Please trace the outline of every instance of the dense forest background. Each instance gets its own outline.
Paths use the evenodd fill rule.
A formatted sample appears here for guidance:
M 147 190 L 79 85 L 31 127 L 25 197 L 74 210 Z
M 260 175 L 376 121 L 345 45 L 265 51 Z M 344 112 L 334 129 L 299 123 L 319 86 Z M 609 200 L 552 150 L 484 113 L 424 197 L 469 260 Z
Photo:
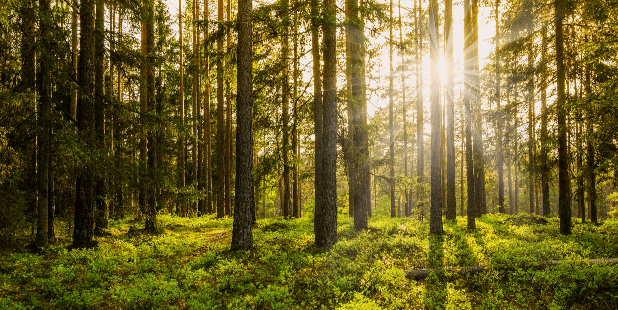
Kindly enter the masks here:
M 180 2 L 106 0 L 60 1 L 6 0 L 0 6 L 0 238 L 5 242 L 28 239 L 44 246 L 56 233 L 53 229 L 63 222 L 76 247 L 92 246 L 93 235 L 104 233 L 111 219 L 138 218 L 149 231 L 157 231 L 157 216 L 165 214 L 192 217 L 215 213 L 217 217 L 236 216 L 239 196 L 252 200 L 241 210 L 255 219 L 280 216 L 315 218 L 317 243 L 328 247 L 336 241 L 336 215 L 354 217 L 354 228 L 363 229 L 381 202 L 387 200 L 389 217 L 431 217 L 431 233 L 441 233 L 443 211 L 447 219 L 468 215 L 468 228 L 474 228 L 474 219 L 486 213 L 532 213 L 544 216 L 560 215 L 561 233 L 570 234 L 571 215 L 596 223 L 616 214 L 617 157 L 618 3 L 614 0 L 566 1 L 547 2 L 538 0 L 441 2 L 325 1 L 284 0 L 254 3 L 242 22 L 238 3 L 229 0 Z M 479 41 L 479 24 L 492 22 L 495 28 L 489 41 Z M 240 144 L 240 114 L 248 118 L 251 137 Z M 238 159 L 250 164 L 250 174 L 238 175 Z M 242 93 L 238 77 L 248 72 L 252 79 Z M 463 28 L 452 27 L 454 11 L 463 18 Z M 453 37 L 463 38 L 463 49 L 453 51 Z M 248 65 L 240 66 L 248 46 L 252 56 Z M 240 27 L 248 15 L 251 27 Z M 247 37 L 240 29 L 253 29 Z

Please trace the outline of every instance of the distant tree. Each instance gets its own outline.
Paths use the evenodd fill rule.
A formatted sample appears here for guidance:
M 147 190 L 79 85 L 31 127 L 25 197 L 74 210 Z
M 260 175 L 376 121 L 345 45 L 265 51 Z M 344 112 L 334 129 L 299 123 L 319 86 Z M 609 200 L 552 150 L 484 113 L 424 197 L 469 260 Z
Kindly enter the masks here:
M 445 5 L 445 44 L 446 64 L 447 70 L 446 75 L 446 101 L 446 148 L 447 164 L 446 171 L 447 175 L 446 204 L 446 218 L 452 220 L 456 220 L 456 205 L 455 164 L 455 147 L 454 142 L 455 138 L 454 103 L 454 89 L 453 56 L 453 23 L 452 0 L 446 0 Z

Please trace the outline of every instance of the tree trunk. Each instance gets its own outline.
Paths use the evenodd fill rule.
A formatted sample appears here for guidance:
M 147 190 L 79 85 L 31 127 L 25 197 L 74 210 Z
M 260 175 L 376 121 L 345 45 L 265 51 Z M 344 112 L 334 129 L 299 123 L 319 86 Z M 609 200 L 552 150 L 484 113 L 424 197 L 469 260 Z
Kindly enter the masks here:
M 290 187 L 289 142 L 289 95 L 290 91 L 289 78 L 289 64 L 288 60 L 289 56 L 289 12 L 289 0 L 283 1 L 282 14 L 284 17 L 283 24 L 285 24 L 282 35 L 282 68 L 283 66 L 282 77 L 282 139 L 283 175 L 283 185 L 284 189 L 283 202 L 283 216 L 288 219 L 291 215 L 290 200 Z
M 548 119 L 547 96 L 547 64 L 546 66 L 547 58 L 547 27 L 543 27 L 541 31 L 542 38 L 541 47 L 541 61 L 542 65 L 541 74 L 541 114 L 541 153 L 539 157 L 541 164 L 541 183 L 543 216 L 546 217 L 550 216 L 549 187 L 550 169 L 549 165 L 548 152 L 549 137 L 548 136 Z
M 388 93 L 389 99 L 389 172 L 390 170 L 389 176 L 390 204 L 390 217 L 397 217 L 396 211 L 395 194 L 395 179 L 394 168 L 395 164 L 394 151 L 394 145 L 395 141 L 394 132 L 394 124 L 393 113 L 394 107 L 393 98 L 394 94 L 393 85 L 394 80 L 393 67 L 393 0 L 390 0 L 389 30 L 389 89 Z
M 587 155 L 586 161 L 587 161 L 588 192 L 590 219 L 592 223 L 598 224 L 596 201 L 597 197 L 596 188 L 596 174 L 595 149 L 594 145 L 595 139 L 595 134 L 593 122 L 593 112 L 589 110 L 586 121 L 587 141 L 586 151 Z M 591 86 L 591 70 L 589 66 L 586 66 L 585 80 L 586 86 L 586 94 L 589 95 L 592 93 Z
M 425 198 L 423 185 L 424 181 L 424 123 L 423 92 L 422 67 L 422 40 L 420 27 L 421 27 L 420 18 L 421 20 L 422 4 L 420 0 L 418 2 L 418 8 L 416 1 L 415 4 L 416 36 L 416 70 L 417 110 L 417 182 L 418 184 L 417 207 L 422 218 L 424 211 L 424 200 Z
M 313 87 L 314 91 L 313 105 L 314 121 L 315 142 L 314 159 L 315 174 L 314 189 L 314 199 L 316 214 L 323 209 L 322 194 L 323 149 L 322 143 L 323 137 L 323 118 L 322 95 L 322 86 L 320 62 L 319 29 L 321 17 L 320 16 L 318 0 L 311 0 L 311 29 L 312 51 L 312 61 L 313 79 L 314 83 Z M 314 220 L 314 231 L 321 233 L 323 228 L 318 225 L 322 224 Z
M 183 39 L 182 8 L 182 0 L 179 0 L 179 39 L 180 47 L 179 51 L 180 55 L 179 65 L 180 69 L 180 99 L 179 97 L 180 105 L 181 127 L 183 130 L 180 134 L 179 152 L 180 184 L 181 191 L 186 185 L 186 151 L 184 130 L 185 124 L 185 113 L 184 90 L 184 58 Z M 177 204 L 177 213 L 182 216 L 188 216 L 183 194 L 180 194 L 180 198 Z
M 402 94 L 402 109 L 403 137 L 403 155 L 404 175 L 407 179 L 408 175 L 408 144 L 407 121 L 407 113 L 406 90 L 405 79 L 406 65 L 404 57 L 403 25 L 401 15 L 401 0 L 398 0 L 399 36 L 399 42 L 401 46 L 400 50 L 401 62 L 401 72 Z M 410 208 L 411 190 L 406 187 L 404 194 L 405 199 L 404 204 L 404 214 L 407 218 L 411 215 Z
M 40 82 L 39 92 L 40 100 L 38 138 L 39 145 L 38 160 L 39 169 L 38 174 L 38 215 L 36 241 L 37 246 L 45 246 L 50 236 L 48 235 L 49 197 L 49 182 L 51 135 L 51 67 L 53 60 L 50 54 L 51 52 L 50 24 L 51 18 L 50 11 L 50 3 L 46 0 L 39 0 L 39 8 L 41 43 Z
M 534 118 L 535 114 L 534 81 L 534 63 L 535 57 L 533 48 L 534 44 L 534 37 L 533 33 L 534 29 L 534 24 L 532 11 L 533 1 L 529 1 L 526 6 L 527 24 L 528 29 L 527 30 L 530 37 L 529 41 L 527 42 L 528 50 L 527 86 L 526 84 L 527 91 L 528 111 L 528 189 L 529 211 L 530 215 L 534 213 L 535 206 L 534 187 L 534 172 L 535 160 L 534 156 L 535 146 L 534 127 L 536 122 Z
M 228 72 L 225 79 L 226 99 L 226 114 L 225 147 L 225 152 L 226 156 L 224 157 L 225 173 L 225 215 L 232 216 L 232 193 L 231 187 L 233 174 L 232 167 L 233 148 L 232 141 L 232 106 L 230 80 L 231 72 Z M 231 34 L 228 28 L 226 35 L 226 50 L 227 54 L 231 54 Z M 227 0 L 227 22 L 231 21 L 231 4 L 230 0 Z
M 208 44 L 209 38 L 209 21 L 210 17 L 209 6 L 209 0 L 204 0 L 204 19 L 206 23 L 204 27 L 204 41 L 205 45 L 204 50 L 205 57 L 204 62 L 204 69 L 206 78 L 204 82 L 204 124 L 203 122 L 204 130 L 204 152 L 203 156 L 204 166 L 205 185 L 204 185 L 206 194 L 205 209 L 206 213 L 210 214 L 213 213 L 212 190 L 211 141 L 211 126 L 210 122 L 211 118 L 210 107 L 210 63 L 209 56 L 210 48 Z
M 560 233 L 568 236 L 571 232 L 571 199 L 569 190 L 570 188 L 570 180 L 568 168 L 567 139 L 568 129 L 566 125 L 566 117 L 568 113 L 566 109 L 565 94 L 565 79 L 564 56 L 563 29 L 562 31 L 563 15 L 563 0 L 555 0 L 554 4 L 555 12 L 555 35 L 557 78 L 557 98 L 556 105 L 558 120 L 558 141 L 559 145 L 558 154 L 559 184 L 559 203 Z
M 337 240 L 336 167 L 337 102 L 336 81 L 336 6 L 334 0 L 324 0 L 324 19 L 323 28 L 324 36 L 324 74 L 323 87 L 324 91 L 323 98 L 322 121 L 323 119 L 322 142 L 322 159 L 320 192 L 322 201 L 319 208 L 316 208 L 314 229 L 315 231 L 315 242 L 318 247 L 330 248 Z
M 368 162 L 368 145 L 366 119 L 366 108 L 364 107 L 363 92 L 363 60 L 364 56 L 362 47 L 364 44 L 364 36 L 359 15 L 359 7 L 358 0 L 347 0 L 350 10 L 348 27 L 349 31 L 350 45 L 350 56 L 348 60 L 350 64 L 350 69 L 351 91 L 348 104 L 348 112 L 351 116 L 350 130 L 351 142 L 351 157 L 353 176 L 353 192 L 352 200 L 354 208 L 354 225 L 355 229 L 360 230 L 367 228 L 367 213 L 370 208 L 370 174 Z
M 104 21 L 105 9 L 103 0 L 96 0 L 95 41 L 95 61 L 94 65 L 95 75 L 95 124 L 97 149 L 100 151 L 105 151 L 105 126 L 104 122 L 105 118 L 104 85 L 104 67 L 105 57 L 104 53 L 105 49 L 104 42 Z M 108 206 L 105 198 L 106 192 L 106 182 L 102 175 L 97 175 L 95 182 L 95 232 L 100 233 L 108 227 Z
M 78 44 L 78 13 L 79 9 L 75 3 L 72 7 L 71 39 L 72 65 L 72 75 L 75 80 L 77 80 L 78 70 L 78 53 L 77 48 Z M 75 123 L 77 120 L 77 103 L 78 99 L 77 94 L 77 83 L 73 82 L 71 85 L 70 93 L 71 99 L 70 110 L 69 112 L 72 119 Z
M 237 174 L 235 192 L 236 193 L 231 248 L 235 250 L 247 250 L 251 248 L 253 243 L 252 230 L 254 204 L 253 177 L 252 171 L 253 167 L 252 107 L 253 103 L 252 70 L 252 0 L 240 0 L 238 6 L 238 38 L 237 61 L 237 113 L 236 166 Z
M 158 201 L 157 182 L 157 145 L 156 147 L 157 126 L 152 126 L 156 129 L 148 130 L 148 175 L 149 181 L 148 196 L 149 200 L 146 209 L 146 213 L 145 230 L 154 233 L 156 230 L 156 220 L 157 210 L 156 206 Z M 154 46 L 154 16 L 155 12 L 154 7 L 154 0 L 146 0 L 147 7 L 146 18 L 146 73 L 147 111 L 151 111 L 156 115 L 155 79 Z
M 431 66 L 430 70 L 431 78 L 431 175 L 431 197 L 430 220 L 430 234 L 440 234 L 443 232 L 442 217 L 442 179 L 441 164 L 440 160 L 442 156 L 441 142 L 442 134 L 441 126 L 442 120 L 440 98 L 440 79 L 438 70 L 439 52 L 438 4 L 436 0 L 430 0 L 429 5 L 429 25 Z
M 503 112 L 501 109 L 501 74 L 500 72 L 501 68 L 499 52 L 500 44 L 499 10 L 500 4 L 500 0 L 495 0 L 495 35 L 494 39 L 495 53 L 495 65 L 494 69 L 495 79 L 494 83 L 495 91 L 497 126 L 497 143 L 498 153 L 497 162 L 498 184 L 498 212 L 505 213 L 504 184 L 504 166 L 503 143 Z
M 217 84 L 217 122 L 216 145 L 215 151 L 217 158 L 216 183 L 216 192 L 217 199 L 216 203 L 217 211 L 217 217 L 220 218 L 225 215 L 225 173 L 226 173 L 224 156 L 226 152 L 225 137 L 224 97 L 223 80 L 224 67 L 223 66 L 223 39 L 220 35 L 217 39 L 217 72 L 216 76 Z M 223 31 L 223 0 L 218 0 L 217 11 L 218 9 L 219 32 Z
M 471 105 L 472 98 L 471 97 L 472 92 L 471 75 L 473 68 L 472 60 L 473 56 L 471 52 L 472 38 L 472 10 L 470 1 L 475 0 L 464 0 L 464 36 L 466 39 L 464 43 L 464 104 L 466 159 L 467 191 L 467 225 L 468 229 L 472 230 L 476 228 L 475 223 L 475 180 L 474 174 L 475 163 L 473 156 L 472 116 Z
M 473 113 L 475 122 L 473 131 L 474 137 L 473 147 L 474 163 L 475 193 L 474 197 L 475 201 L 475 216 L 478 217 L 487 213 L 486 202 L 484 164 L 484 151 L 482 129 L 482 103 L 480 89 L 480 77 L 478 54 L 478 0 L 471 0 L 470 4 L 471 39 L 470 37 L 471 54 L 471 67 L 472 71 L 470 75 L 471 92 Z
M 293 101 L 293 107 L 292 116 L 293 120 L 292 137 L 293 162 L 292 169 L 292 216 L 295 218 L 300 218 L 300 194 L 299 171 L 300 151 L 299 153 L 300 143 L 298 129 L 299 118 L 298 115 L 298 84 L 299 70 L 298 47 L 298 20 L 297 1 L 295 0 L 293 2 L 294 9 L 293 24 L 294 33 L 293 36 L 293 95 L 292 99 Z
M 94 0 L 82 0 L 80 10 L 80 22 L 81 26 L 80 43 L 80 50 L 78 71 L 80 88 L 78 93 L 77 120 L 78 130 L 85 142 L 85 146 L 93 149 L 94 143 L 92 138 L 88 136 L 87 132 L 94 132 L 95 128 L 95 115 L 94 111 L 95 99 L 94 55 L 95 53 L 94 43 L 95 11 L 95 4 Z M 72 246 L 77 248 L 93 246 L 93 226 L 95 206 L 94 187 L 95 180 L 92 169 L 88 164 L 82 164 L 78 169 L 78 176 L 76 182 L 76 196 L 74 222 L 73 242 Z
M 446 218 L 452 220 L 456 220 L 456 199 L 455 170 L 455 147 L 454 143 L 455 139 L 454 104 L 454 77 L 453 68 L 454 64 L 453 57 L 453 31 L 452 27 L 453 23 L 452 4 L 452 0 L 446 0 L 445 5 L 445 34 L 446 42 L 445 46 L 447 75 L 445 80 L 446 84 L 446 135 L 447 176 L 446 185 Z

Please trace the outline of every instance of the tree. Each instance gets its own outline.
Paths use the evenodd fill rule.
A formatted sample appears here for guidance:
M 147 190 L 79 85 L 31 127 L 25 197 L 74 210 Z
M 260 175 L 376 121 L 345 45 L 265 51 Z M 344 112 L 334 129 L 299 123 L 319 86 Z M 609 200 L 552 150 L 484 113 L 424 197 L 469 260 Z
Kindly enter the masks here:
M 179 94 L 180 107 L 181 127 L 185 128 L 185 113 L 184 90 L 184 63 L 183 36 L 182 31 L 183 27 L 182 18 L 182 0 L 179 0 L 179 42 L 180 46 L 179 51 L 180 57 L 179 61 L 180 73 L 180 96 Z M 182 190 L 186 185 L 186 154 L 185 137 L 182 133 L 179 138 L 179 157 L 180 179 L 179 186 Z M 184 200 L 182 197 L 177 205 L 177 213 L 183 216 L 187 216 L 188 214 Z
M 253 176 L 252 172 L 253 166 L 252 107 L 253 103 L 252 68 L 252 0 L 240 0 L 238 6 L 238 16 L 239 24 L 238 31 L 237 68 L 237 111 L 236 168 L 237 173 L 235 190 L 236 194 L 232 238 L 232 250 L 246 250 L 251 248 L 253 243 L 252 230 L 254 204 L 253 181 Z
M 559 178 L 558 182 L 559 188 L 559 201 L 558 205 L 560 222 L 560 233 L 568 236 L 571 232 L 571 208 L 570 183 L 567 148 L 567 137 L 568 129 L 566 125 L 566 120 L 567 112 L 565 104 L 565 80 L 564 57 L 564 42 L 563 31 L 564 7 L 563 0 L 554 0 L 555 18 L 554 17 L 555 28 L 556 71 L 557 79 L 557 98 L 556 105 L 558 121 L 558 141 L 559 145 L 558 152 L 558 160 Z
M 105 125 L 104 80 L 105 61 L 104 32 L 105 32 L 104 25 L 105 6 L 103 0 L 96 0 L 95 21 L 95 61 L 94 65 L 95 75 L 95 118 L 96 142 L 97 150 L 101 152 L 105 151 Z M 106 182 L 101 173 L 97 173 L 95 184 L 95 233 L 101 233 L 103 229 L 108 228 L 108 206 L 105 198 L 106 192 Z
M 155 87 L 154 36 L 154 0 L 145 0 L 146 4 L 145 28 L 146 34 L 146 46 L 145 51 L 146 59 L 146 94 L 147 98 L 146 103 L 146 110 L 152 114 L 156 115 L 155 106 L 156 106 Z M 157 162 L 156 129 L 150 129 L 147 135 L 148 177 L 148 199 L 145 210 L 145 230 L 152 233 L 156 232 L 156 220 L 157 188 L 155 181 L 157 174 Z
M 78 70 L 79 92 L 78 90 L 77 123 L 78 131 L 86 147 L 90 148 L 94 147 L 93 135 L 95 128 L 94 102 L 95 98 L 94 55 L 94 46 L 95 0 L 82 0 L 80 11 L 80 23 L 81 27 L 80 40 L 80 50 Z M 78 174 L 76 182 L 76 194 L 73 239 L 72 246 L 77 248 L 93 246 L 93 226 L 95 206 L 93 169 L 91 163 L 85 162 L 78 167 Z
M 497 159 L 498 189 L 498 212 L 505 213 L 504 186 L 504 162 L 503 139 L 503 119 L 501 107 L 501 83 L 499 47 L 500 47 L 500 20 L 499 16 L 500 0 L 495 0 L 495 29 L 494 44 L 495 50 L 494 81 L 496 109 L 497 152 L 498 152 Z
M 204 187 L 206 192 L 206 198 L 204 211 L 209 214 L 213 212 L 212 207 L 212 186 L 211 153 L 211 126 L 210 122 L 211 118 L 210 105 L 211 105 L 210 98 L 210 61 L 209 54 L 210 46 L 208 42 L 209 40 L 209 20 L 210 16 L 209 7 L 209 0 L 204 0 L 204 19 L 206 23 L 204 26 L 204 52 L 205 56 L 204 63 L 204 69 L 206 78 L 204 82 L 204 120 L 203 124 L 204 128 L 204 149 L 203 160 L 205 183 Z
M 415 2 L 416 37 L 416 82 L 417 96 L 416 100 L 417 106 L 417 179 L 419 186 L 417 201 L 417 207 L 422 215 L 423 213 L 424 204 L 423 201 L 424 197 L 423 193 L 424 191 L 422 185 L 424 182 L 424 119 L 423 96 L 422 65 L 422 34 L 420 29 L 421 25 L 422 11 L 422 7 L 421 0 L 418 0 L 418 8 Z
M 441 167 L 440 158 L 442 157 L 441 140 L 442 135 L 441 124 L 442 117 L 441 112 L 442 110 L 440 102 L 440 79 L 438 69 L 439 52 L 438 7 L 437 0 L 431 0 L 429 3 L 429 23 L 430 45 L 431 67 L 430 71 L 431 75 L 431 171 L 431 196 L 430 219 L 430 234 L 440 234 L 443 232 L 442 221 L 442 190 Z
M 393 112 L 394 107 L 393 98 L 394 94 L 393 83 L 394 78 L 393 69 L 393 32 L 393 0 L 390 0 L 389 30 L 389 89 L 388 93 L 389 99 L 389 167 L 390 171 L 389 176 L 390 202 L 390 217 L 397 217 L 395 198 L 395 173 L 394 142 L 395 144 Z
M 318 247 L 328 248 L 335 244 L 337 240 L 336 169 L 336 150 L 337 106 L 336 101 L 337 97 L 336 84 L 336 8 L 334 0 L 324 0 L 323 22 L 324 58 L 323 98 L 322 119 L 323 124 L 322 135 L 322 158 L 321 171 L 315 172 L 320 174 L 320 197 L 316 196 L 321 202 L 318 208 L 316 204 L 314 225 L 315 237 L 315 242 Z
M 472 63 L 473 55 L 471 51 L 471 47 L 473 43 L 472 26 L 473 28 L 472 10 L 470 2 L 476 0 L 464 0 L 464 63 L 464 110 L 465 132 L 466 171 L 467 181 L 467 225 L 468 229 L 472 230 L 476 228 L 475 223 L 475 193 L 475 184 L 476 180 L 474 174 L 475 163 L 473 158 L 472 113 L 471 109 L 472 93 L 472 82 L 470 77 L 471 73 L 474 68 Z
M 283 180 L 283 215 L 286 219 L 291 215 L 290 196 L 291 193 L 290 186 L 289 141 L 289 96 L 290 92 L 289 77 L 289 65 L 288 61 L 289 55 L 289 25 L 290 21 L 289 16 L 289 0 L 284 0 L 282 10 L 283 20 L 282 51 L 281 55 L 283 64 L 282 65 L 283 69 L 282 86 L 282 134 Z
M 50 24 L 51 18 L 50 11 L 50 3 L 46 0 L 39 0 L 39 6 L 40 28 L 42 42 L 40 69 L 40 108 L 39 113 L 40 117 L 39 134 L 39 147 L 38 162 L 39 166 L 38 183 L 38 214 L 36 242 L 37 246 L 42 246 L 46 245 L 49 237 L 48 232 L 49 186 L 49 174 L 51 134 L 51 121 L 50 117 L 51 107 L 51 68 L 52 62 L 51 51 Z
M 216 145 L 215 153 L 217 154 L 216 187 L 217 199 L 216 203 L 217 209 L 217 217 L 220 218 L 225 215 L 225 174 L 226 172 L 224 159 L 226 150 L 225 139 L 225 128 L 224 105 L 223 74 L 224 73 L 223 60 L 223 40 L 222 36 L 218 36 L 217 41 L 217 58 L 216 62 L 217 68 L 216 76 L 217 90 L 217 122 Z M 217 11 L 218 9 L 219 32 L 223 31 L 223 0 L 218 0 Z
M 447 123 L 446 134 L 447 177 L 446 202 L 446 218 L 452 220 L 456 220 L 455 175 L 455 155 L 454 134 L 455 130 L 454 113 L 454 85 L 453 62 L 453 31 L 452 0 L 446 0 L 445 5 L 445 38 L 446 42 L 445 47 L 447 75 L 446 78 L 446 125 Z

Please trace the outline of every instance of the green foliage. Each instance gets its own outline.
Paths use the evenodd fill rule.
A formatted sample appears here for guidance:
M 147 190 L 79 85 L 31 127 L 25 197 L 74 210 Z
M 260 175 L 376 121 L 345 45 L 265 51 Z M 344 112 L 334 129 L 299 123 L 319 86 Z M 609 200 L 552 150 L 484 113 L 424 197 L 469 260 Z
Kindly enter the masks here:
M 551 219 L 545 224 L 535 223 L 539 219 L 528 215 L 511 216 L 490 215 L 479 218 L 475 232 L 467 232 L 465 218 L 458 218 L 458 222 L 445 222 L 445 234 L 440 237 L 428 237 L 428 222 L 404 218 L 371 218 L 368 231 L 356 231 L 350 218 L 341 217 L 338 224 L 340 240 L 331 250 L 326 251 L 313 247 L 313 223 L 307 219 L 288 220 L 273 218 L 259 220 L 254 227 L 254 249 L 244 252 L 229 252 L 232 220 L 212 217 L 185 218 L 162 215 L 159 235 L 144 234 L 132 228 L 132 220 L 111 221 L 108 236 L 99 238 L 99 248 L 67 251 L 68 238 L 60 234 L 58 241 L 39 254 L 7 252 L 0 257 L 0 308 L 8 309 L 62 308 L 67 309 L 179 309 L 408 309 L 547 308 L 551 309 L 580 308 L 610 309 L 618 307 L 618 268 L 614 265 L 588 265 L 582 259 L 618 257 L 618 222 L 608 221 L 599 226 L 588 224 L 574 226 L 572 237 L 559 235 L 557 219 Z M 404 270 L 466 266 L 471 265 L 498 265 L 511 267 L 470 275 L 457 275 L 449 271 L 434 272 L 426 280 L 416 281 L 405 278 Z M 555 267 L 538 268 L 537 262 L 552 259 L 573 261 Z

